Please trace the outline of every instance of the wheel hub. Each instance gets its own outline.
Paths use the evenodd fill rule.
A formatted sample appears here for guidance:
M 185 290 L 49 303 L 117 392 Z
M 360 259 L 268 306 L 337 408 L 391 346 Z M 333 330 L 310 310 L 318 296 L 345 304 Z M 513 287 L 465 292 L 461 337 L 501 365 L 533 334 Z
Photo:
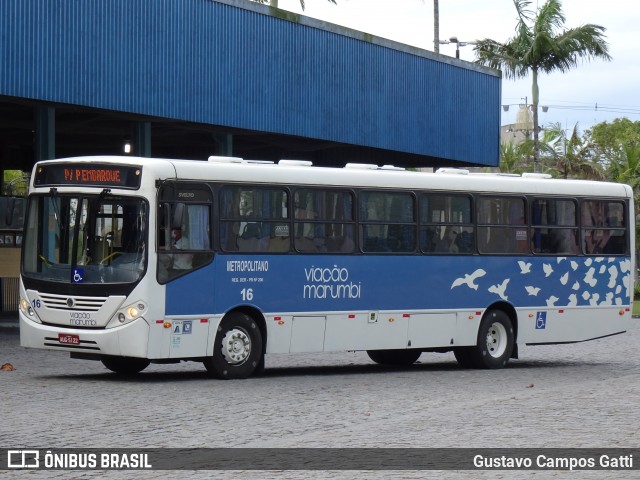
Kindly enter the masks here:
M 507 333 L 505 327 L 500 323 L 497 322 L 492 324 L 488 330 L 486 340 L 487 350 L 491 357 L 498 358 L 505 353 L 507 345 Z
M 251 350 L 251 341 L 249 336 L 244 330 L 237 328 L 228 331 L 222 341 L 222 345 L 221 352 L 224 358 L 229 364 L 237 365 L 246 361 L 250 354 Z

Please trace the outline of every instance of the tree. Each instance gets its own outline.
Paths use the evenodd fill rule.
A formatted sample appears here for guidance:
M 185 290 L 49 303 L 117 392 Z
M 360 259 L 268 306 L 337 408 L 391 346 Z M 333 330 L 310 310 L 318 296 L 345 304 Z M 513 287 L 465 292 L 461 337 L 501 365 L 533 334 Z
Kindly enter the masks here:
M 626 144 L 619 151 L 617 157 L 613 159 L 607 170 L 607 177 L 609 181 L 627 184 L 634 190 L 636 198 L 640 192 L 640 145 L 634 144 Z
M 19 170 L 5 170 L 4 172 L 2 184 L 2 194 L 12 196 L 26 196 L 29 185 L 29 174 Z
M 258 3 L 267 4 L 267 3 L 271 6 L 277 8 L 278 8 L 278 0 L 251 0 Z M 305 0 L 300 0 L 300 3 L 303 10 L 305 9 Z M 332 3 L 337 4 L 337 0 L 327 0 Z
M 608 165 L 613 161 L 618 158 L 624 146 L 640 145 L 640 121 L 633 122 L 626 118 L 616 118 L 611 123 L 605 122 L 601 122 L 585 132 L 593 146 L 594 153 L 603 164 Z
M 563 129 L 560 123 L 555 123 L 546 129 L 543 135 L 543 152 L 550 163 L 551 170 L 556 172 L 559 177 L 566 178 L 580 178 L 598 180 L 602 180 L 605 176 L 601 165 L 593 159 L 592 150 L 591 145 L 580 136 L 577 122 L 568 137 L 566 134 L 567 130 Z
M 531 146 L 530 141 L 520 142 L 516 143 L 512 141 L 506 142 L 501 142 L 500 147 L 500 158 L 499 171 L 502 173 L 507 173 L 520 174 L 527 171 L 527 161 L 531 154 Z
M 527 9 L 532 2 L 528 0 L 513 0 L 518 16 L 514 37 L 503 43 L 490 39 L 479 40 L 474 48 L 477 58 L 476 62 L 482 65 L 502 70 L 507 78 L 517 79 L 527 77 L 531 72 L 532 80 L 532 98 L 534 131 L 534 170 L 539 171 L 539 138 L 538 111 L 539 98 L 538 77 L 539 73 L 550 73 L 556 71 L 563 73 L 576 66 L 579 59 L 589 60 L 595 58 L 610 60 L 607 43 L 604 39 L 605 27 L 593 24 L 588 24 L 572 29 L 561 30 L 565 22 L 560 0 L 547 0 L 535 13 Z

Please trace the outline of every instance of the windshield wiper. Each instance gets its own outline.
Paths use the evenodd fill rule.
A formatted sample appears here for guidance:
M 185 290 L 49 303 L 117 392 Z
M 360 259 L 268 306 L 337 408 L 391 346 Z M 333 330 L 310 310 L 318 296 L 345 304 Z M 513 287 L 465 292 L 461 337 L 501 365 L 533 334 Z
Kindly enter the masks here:
M 102 201 L 111 191 L 111 189 L 106 188 L 102 190 L 98 197 L 97 201 L 97 205 L 100 205 Z
M 59 212 L 56 200 L 57 194 L 57 189 L 53 187 L 50 190 L 50 194 L 52 201 L 54 212 L 55 217 L 58 225 L 58 231 L 61 231 L 62 229 L 61 221 L 60 216 L 60 212 Z

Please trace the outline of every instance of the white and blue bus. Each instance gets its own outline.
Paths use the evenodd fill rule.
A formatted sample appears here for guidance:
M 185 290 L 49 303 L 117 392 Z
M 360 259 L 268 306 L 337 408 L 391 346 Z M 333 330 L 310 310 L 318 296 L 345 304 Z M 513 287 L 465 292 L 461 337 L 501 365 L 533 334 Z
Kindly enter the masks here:
M 244 378 L 264 368 L 264 354 L 298 352 L 366 351 L 374 362 L 401 365 L 414 363 L 423 352 L 452 352 L 464 368 L 499 368 L 518 355 L 517 345 L 556 344 L 586 341 L 625 332 L 631 319 L 635 244 L 633 191 L 623 184 L 553 179 L 544 175 L 472 174 L 465 170 L 445 169 L 435 173 L 412 172 L 389 166 L 350 164 L 343 168 L 318 168 L 305 161 L 253 162 L 236 158 L 210 157 L 209 162 L 125 157 L 85 157 L 38 162 L 32 173 L 22 253 L 20 295 L 20 333 L 22 346 L 70 352 L 72 358 L 100 360 L 111 371 L 126 374 L 137 373 L 153 362 L 199 361 L 217 378 Z

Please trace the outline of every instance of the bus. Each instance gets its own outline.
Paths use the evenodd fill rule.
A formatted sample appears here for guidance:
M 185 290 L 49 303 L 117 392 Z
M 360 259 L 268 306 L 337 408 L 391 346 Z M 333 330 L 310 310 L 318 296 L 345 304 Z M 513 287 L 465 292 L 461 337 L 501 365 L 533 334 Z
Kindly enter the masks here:
M 349 164 L 341 168 L 317 167 L 306 161 L 259 162 L 230 157 L 211 157 L 207 161 L 100 156 L 40 161 L 33 168 L 26 212 L 20 276 L 20 342 L 25 347 L 69 352 L 72 358 L 98 360 L 114 373 L 136 374 L 152 363 L 201 362 L 211 376 L 224 379 L 245 378 L 264 369 L 265 353 L 365 351 L 376 364 L 411 365 L 425 352 L 452 352 L 463 368 L 501 368 L 518 355 L 518 345 L 562 344 L 597 339 L 625 332 L 631 320 L 635 246 L 633 193 L 628 185 L 601 182 L 556 179 L 544 174 L 478 174 L 460 169 L 441 169 L 433 173 L 410 171 L 387 165 Z

